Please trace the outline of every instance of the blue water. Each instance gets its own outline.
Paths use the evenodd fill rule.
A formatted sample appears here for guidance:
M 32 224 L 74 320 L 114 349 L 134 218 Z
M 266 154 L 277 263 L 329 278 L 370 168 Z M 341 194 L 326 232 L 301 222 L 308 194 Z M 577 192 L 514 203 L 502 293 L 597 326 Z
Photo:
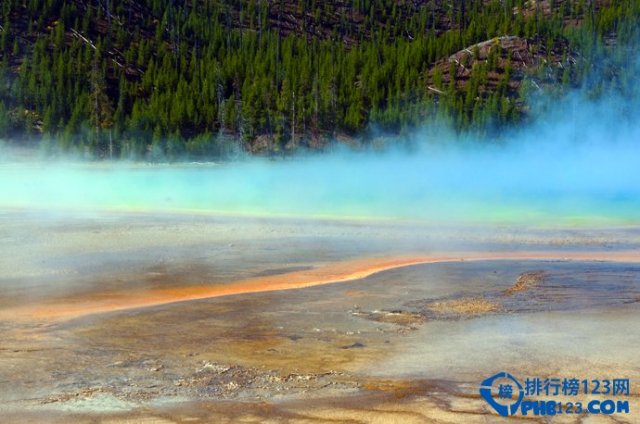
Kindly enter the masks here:
M 632 144 L 599 145 L 583 145 L 570 148 L 543 144 L 535 147 L 529 143 L 526 148 L 486 147 L 468 147 L 457 149 L 424 149 L 410 154 L 401 152 L 333 154 L 273 161 L 255 159 L 222 164 L 199 164 L 55 163 L 5 163 L 0 166 L 0 208 L 24 208 L 42 211 L 86 210 L 134 210 L 154 212 L 175 211 L 234 214 L 419 220 L 432 222 L 553 223 L 596 223 L 631 224 L 640 222 L 640 149 Z

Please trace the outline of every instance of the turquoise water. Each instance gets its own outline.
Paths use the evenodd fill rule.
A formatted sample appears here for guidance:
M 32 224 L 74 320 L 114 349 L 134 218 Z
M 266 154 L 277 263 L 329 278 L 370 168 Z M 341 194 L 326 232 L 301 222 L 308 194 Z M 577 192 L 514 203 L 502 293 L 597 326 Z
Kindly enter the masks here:
M 547 223 L 584 223 L 631 224 L 640 222 L 640 148 L 630 144 L 610 146 L 583 146 L 570 149 L 543 145 L 519 149 L 498 147 L 441 150 L 434 149 L 408 153 L 322 155 L 310 157 L 272 161 L 256 159 L 224 164 L 183 164 L 41 163 L 25 162 L 0 164 L 0 208 L 22 208 L 54 212 L 69 210 L 107 211 L 114 210 L 135 210 L 145 212 L 188 212 L 233 214 L 418 220 L 436 222 Z

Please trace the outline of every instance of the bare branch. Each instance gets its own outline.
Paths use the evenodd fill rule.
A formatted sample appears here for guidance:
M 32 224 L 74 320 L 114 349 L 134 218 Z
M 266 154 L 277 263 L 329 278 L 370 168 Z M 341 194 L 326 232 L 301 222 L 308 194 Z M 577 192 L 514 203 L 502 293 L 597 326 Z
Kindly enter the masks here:
M 89 45 L 93 50 L 97 50 L 97 49 L 93 42 L 92 42 L 87 38 L 83 36 L 83 35 L 73 28 L 71 28 L 72 35 L 84 42 L 84 43 Z

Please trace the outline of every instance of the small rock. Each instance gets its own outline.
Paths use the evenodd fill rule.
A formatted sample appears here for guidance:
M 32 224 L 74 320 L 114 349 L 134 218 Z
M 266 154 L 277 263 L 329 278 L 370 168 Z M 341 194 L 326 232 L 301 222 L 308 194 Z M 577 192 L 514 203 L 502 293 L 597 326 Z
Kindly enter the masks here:
M 360 342 L 356 342 L 350 345 L 340 347 L 343 349 L 361 348 L 364 348 L 366 345 Z

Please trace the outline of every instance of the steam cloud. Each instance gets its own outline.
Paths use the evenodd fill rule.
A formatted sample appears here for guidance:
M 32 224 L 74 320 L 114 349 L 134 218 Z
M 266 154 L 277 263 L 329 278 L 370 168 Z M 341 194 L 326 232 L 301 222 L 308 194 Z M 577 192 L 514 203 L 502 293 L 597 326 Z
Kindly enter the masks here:
M 404 219 L 438 222 L 548 223 L 565 222 L 637 223 L 640 219 L 640 126 L 634 118 L 638 111 L 629 99 L 613 98 L 592 103 L 579 93 L 549 110 L 533 124 L 510 132 L 500 142 L 459 137 L 450 132 L 432 131 L 428 126 L 412 135 L 416 148 L 411 152 L 391 148 L 384 152 L 340 152 L 274 161 L 255 159 L 219 164 L 179 164 L 83 163 L 73 162 L 39 163 L 7 160 L 0 164 L 0 207 L 56 212 L 69 210 L 102 211 L 114 210 L 167 211 L 321 217 L 354 217 Z

